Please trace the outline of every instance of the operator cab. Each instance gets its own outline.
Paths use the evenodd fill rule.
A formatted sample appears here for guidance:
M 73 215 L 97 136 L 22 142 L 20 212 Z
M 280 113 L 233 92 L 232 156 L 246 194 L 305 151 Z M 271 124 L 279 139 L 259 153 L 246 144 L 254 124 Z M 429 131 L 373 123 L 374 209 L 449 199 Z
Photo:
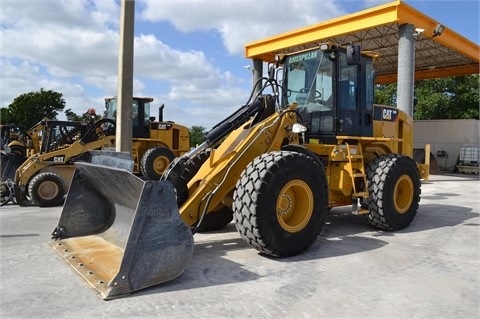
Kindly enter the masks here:
M 374 96 L 373 92 L 374 76 L 371 57 L 361 55 L 359 46 L 352 46 L 345 48 L 328 43 L 322 44 L 318 48 L 287 56 L 285 60 L 284 71 L 284 83 L 286 90 L 286 101 L 289 105 L 294 102 L 298 103 L 297 110 L 300 114 L 303 122 L 308 129 L 305 135 L 307 143 L 335 143 L 337 136 L 373 136 L 373 126 L 372 119 Z
M 134 97 L 132 107 L 132 115 L 131 115 L 133 127 L 132 138 L 150 138 L 150 122 L 152 119 L 150 116 L 150 104 L 153 100 L 153 98 L 147 97 Z M 118 101 L 116 97 L 105 99 L 106 114 L 106 118 L 112 119 L 117 121 L 117 117 Z

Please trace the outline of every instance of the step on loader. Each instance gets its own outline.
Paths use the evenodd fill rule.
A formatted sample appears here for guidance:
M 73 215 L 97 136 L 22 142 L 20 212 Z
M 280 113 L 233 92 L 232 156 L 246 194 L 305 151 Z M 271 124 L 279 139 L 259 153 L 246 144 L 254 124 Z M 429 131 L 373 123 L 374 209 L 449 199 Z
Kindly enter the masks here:
M 377 229 L 393 231 L 407 227 L 413 220 L 419 207 L 421 178 L 428 178 L 428 165 L 415 163 L 413 159 L 413 120 L 398 108 L 373 105 L 374 75 L 371 56 L 367 54 L 351 55 L 361 49 L 326 43 L 309 50 L 288 53 L 280 57 L 269 69 L 269 76 L 258 80 L 245 104 L 211 129 L 200 146 L 171 162 L 159 181 L 142 181 L 127 171 L 106 165 L 78 164 L 58 225 L 52 233 L 51 246 L 105 299 L 112 299 L 178 277 L 186 267 L 192 255 L 193 233 L 221 229 L 233 220 L 241 238 L 264 255 L 280 258 L 297 255 L 308 249 L 318 236 L 330 208 L 338 206 L 351 206 L 353 214 L 366 215 L 371 225 Z

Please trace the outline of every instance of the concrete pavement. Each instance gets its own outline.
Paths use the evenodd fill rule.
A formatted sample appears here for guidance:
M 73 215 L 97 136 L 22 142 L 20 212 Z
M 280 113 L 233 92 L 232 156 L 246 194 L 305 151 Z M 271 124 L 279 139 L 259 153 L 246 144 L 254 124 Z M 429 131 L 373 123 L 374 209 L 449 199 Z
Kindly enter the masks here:
M 195 235 L 195 252 L 191 263 L 180 277 L 170 282 L 140 291 L 124 298 L 106 301 L 97 296 L 48 245 L 50 234 L 57 224 L 62 208 L 23 207 L 8 205 L 0 208 L 0 318 L 7 318 L 451 318 L 477 318 L 480 310 L 480 183 L 478 175 L 433 175 L 430 181 L 422 184 L 422 199 L 417 217 L 408 228 L 395 232 L 378 231 L 370 227 L 364 217 L 351 215 L 348 208 L 333 209 L 318 239 L 308 251 L 301 255 L 281 260 L 263 257 L 243 242 L 232 223 L 221 231 Z

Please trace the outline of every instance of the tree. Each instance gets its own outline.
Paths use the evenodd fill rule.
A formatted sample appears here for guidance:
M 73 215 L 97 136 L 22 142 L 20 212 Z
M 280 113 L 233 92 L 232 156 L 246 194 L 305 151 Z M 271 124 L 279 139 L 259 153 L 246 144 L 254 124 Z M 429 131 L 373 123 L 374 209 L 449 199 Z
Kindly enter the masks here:
M 393 106 L 396 104 L 396 97 L 397 87 L 396 83 L 390 83 L 392 84 L 377 85 L 375 89 L 375 103 L 377 104 Z
M 479 119 L 479 75 L 473 75 L 452 77 L 429 80 L 420 80 L 415 83 L 415 95 L 418 101 L 415 108 L 415 119 Z
M 0 119 L 2 124 L 17 124 L 12 120 L 12 116 L 10 110 L 6 107 L 0 109 Z
M 65 104 L 62 94 L 51 90 L 46 91 L 42 87 L 40 91 L 27 93 L 17 96 L 7 108 L 2 108 L 1 113 L 2 119 L 2 123 L 13 123 L 18 124 L 25 130 L 27 130 L 40 121 L 45 118 L 52 119 L 56 119 L 59 111 L 63 111 Z
M 195 125 L 189 128 L 190 134 L 190 146 L 193 147 L 199 145 L 205 141 L 205 139 L 206 129 L 202 126 L 195 126 Z
M 416 102 L 414 108 L 414 119 L 479 119 L 479 74 L 472 75 L 423 80 L 416 81 L 414 93 Z M 387 84 L 385 85 L 377 85 L 375 95 L 375 103 L 390 105 L 395 105 L 397 84 Z

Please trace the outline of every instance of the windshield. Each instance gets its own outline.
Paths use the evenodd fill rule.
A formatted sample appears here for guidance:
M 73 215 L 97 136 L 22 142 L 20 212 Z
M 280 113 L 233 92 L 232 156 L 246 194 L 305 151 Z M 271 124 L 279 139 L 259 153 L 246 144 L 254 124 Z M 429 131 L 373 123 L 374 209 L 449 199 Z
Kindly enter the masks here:
M 308 108 L 331 109 L 332 99 L 332 63 L 328 58 L 327 53 L 318 50 L 293 55 L 287 58 L 286 63 L 286 73 L 287 99 L 289 104 L 294 102 L 298 103 L 298 107 L 302 108 L 306 107 Z
M 108 118 L 114 120 L 116 120 L 118 105 L 116 97 L 111 99 L 107 101 L 107 107 L 106 118 Z M 137 100 L 134 99 L 133 102 L 132 107 L 131 116 L 135 124 L 135 120 L 138 116 L 139 109 Z M 149 102 L 145 102 L 145 109 L 149 111 Z M 149 112 L 146 113 L 145 116 L 149 116 Z
M 138 100 L 134 98 L 132 102 L 132 106 L 131 117 L 133 121 L 133 126 L 138 125 L 138 117 L 140 111 L 140 115 L 144 121 L 143 125 L 148 125 L 150 117 L 150 101 L 144 99 L 143 110 L 140 110 L 139 107 Z M 118 107 L 117 98 L 112 98 L 107 101 L 106 108 L 107 108 L 106 113 L 106 118 L 113 119 L 111 120 L 116 120 L 117 111 Z
M 117 106 L 117 99 L 114 98 L 112 99 L 107 100 L 106 107 L 107 108 L 106 113 L 106 118 L 113 119 L 111 120 L 116 120 Z

